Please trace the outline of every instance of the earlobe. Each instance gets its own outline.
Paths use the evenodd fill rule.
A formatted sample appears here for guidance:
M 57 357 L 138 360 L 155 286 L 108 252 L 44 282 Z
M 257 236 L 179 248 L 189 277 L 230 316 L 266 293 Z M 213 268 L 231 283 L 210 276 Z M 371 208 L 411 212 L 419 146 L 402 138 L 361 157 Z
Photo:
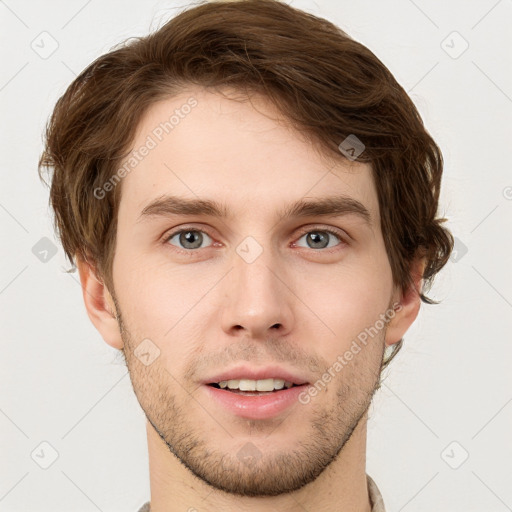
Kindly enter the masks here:
M 413 278 L 413 282 L 410 287 L 399 295 L 393 304 L 396 304 L 395 314 L 391 317 L 387 327 L 385 339 L 385 345 L 390 346 L 398 342 L 403 337 L 418 315 L 421 303 L 420 293 L 421 293 L 423 281 L 422 277 L 426 261 L 423 259 L 416 259 L 411 266 L 411 275 Z
M 117 315 L 112 297 L 105 284 L 97 276 L 92 266 L 86 261 L 77 258 L 77 266 L 79 273 L 84 302 L 88 316 L 107 344 L 117 349 L 123 349 L 123 343 L 117 319 Z

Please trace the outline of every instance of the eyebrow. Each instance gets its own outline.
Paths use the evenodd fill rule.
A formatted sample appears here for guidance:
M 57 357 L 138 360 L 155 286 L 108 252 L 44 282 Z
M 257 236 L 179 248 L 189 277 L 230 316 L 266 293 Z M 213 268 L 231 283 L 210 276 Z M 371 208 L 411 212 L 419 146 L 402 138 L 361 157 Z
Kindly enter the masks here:
M 278 218 L 284 220 L 292 218 L 298 218 L 318 216 L 328 217 L 335 217 L 353 214 L 359 217 L 370 227 L 372 222 L 372 217 L 369 211 L 359 200 L 346 196 L 329 196 L 307 201 L 302 199 L 288 205 L 278 212 Z M 145 206 L 139 216 L 137 222 L 150 218 L 176 215 L 189 216 L 209 216 L 227 220 L 233 216 L 229 209 L 225 204 L 210 199 L 192 199 L 169 195 L 163 195 Z

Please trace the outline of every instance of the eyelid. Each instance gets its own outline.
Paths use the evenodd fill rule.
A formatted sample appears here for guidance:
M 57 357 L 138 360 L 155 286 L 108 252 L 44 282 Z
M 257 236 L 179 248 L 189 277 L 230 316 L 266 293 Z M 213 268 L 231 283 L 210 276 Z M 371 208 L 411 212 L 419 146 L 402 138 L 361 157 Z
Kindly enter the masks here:
M 341 229 L 332 226 L 320 225 L 308 225 L 301 229 L 299 238 L 308 233 L 317 231 L 322 232 L 326 232 L 334 235 L 338 237 L 343 243 L 348 243 L 348 239 L 350 239 L 350 235 L 345 231 Z
M 186 226 L 174 228 L 167 231 L 161 236 L 163 242 L 167 241 L 171 238 L 177 234 L 188 231 L 199 231 L 204 232 L 207 234 L 211 237 L 211 235 L 208 230 L 201 227 L 194 226 L 190 226 L 184 225 Z

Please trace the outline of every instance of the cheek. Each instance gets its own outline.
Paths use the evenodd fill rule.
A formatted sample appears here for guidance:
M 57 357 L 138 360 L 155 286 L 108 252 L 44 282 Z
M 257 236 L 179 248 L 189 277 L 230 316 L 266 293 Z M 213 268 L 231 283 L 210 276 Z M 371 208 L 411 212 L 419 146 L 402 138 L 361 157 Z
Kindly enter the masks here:
M 329 279 L 325 279 L 323 287 L 311 286 L 311 280 L 307 285 L 307 303 L 310 308 L 331 330 L 325 330 L 327 339 L 331 339 L 334 343 L 328 343 L 328 349 L 330 356 L 335 358 L 339 351 L 348 346 L 366 328 L 373 326 L 381 314 L 385 312 L 388 306 L 392 290 L 391 272 L 386 259 L 381 257 L 369 259 L 365 262 L 360 260 L 357 266 L 347 267 L 340 266 L 338 270 L 334 269 L 329 273 Z
M 119 258 L 116 264 L 115 286 L 126 327 L 132 336 L 135 347 L 143 338 L 149 338 L 157 344 L 161 352 L 161 362 L 168 368 L 176 367 L 176 361 L 186 361 L 202 342 L 205 325 L 208 320 L 205 314 L 205 303 L 202 299 L 215 296 L 208 293 L 219 279 L 215 273 L 205 268 L 203 272 L 192 271 L 193 266 L 173 267 L 164 261 L 153 262 L 148 258 Z
M 142 258 L 132 257 L 128 258 L 120 257 L 115 260 L 114 271 L 114 280 L 117 297 L 127 323 L 131 330 L 141 335 L 149 337 L 153 336 L 160 337 L 171 328 L 182 314 L 181 310 L 184 302 L 183 291 L 172 277 L 163 275 L 164 270 L 156 265 L 150 264 Z

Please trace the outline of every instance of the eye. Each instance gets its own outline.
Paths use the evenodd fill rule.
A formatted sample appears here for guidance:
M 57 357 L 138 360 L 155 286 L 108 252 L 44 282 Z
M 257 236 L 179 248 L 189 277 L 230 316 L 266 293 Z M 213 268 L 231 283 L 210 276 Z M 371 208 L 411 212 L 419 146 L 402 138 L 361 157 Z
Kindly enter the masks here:
M 209 241 L 210 245 L 213 240 L 205 231 L 190 227 L 192 228 L 184 228 L 164 236 L 164 243 L 173 245 L 183 252 L 193 252 L 198 249 L 205 248 L 204 243 Z M 296 241 L 293 245 L 313 249 L 329 249 L 341 245 L 345 245 L 345 234 L 341 231 L 326 228 L 310 229 L 303 232 L 298 241 L 304 238 L 307 245 L 303 245 Z
M 201 248 L 202 245 L 206 238 L 212 241 L 212 240 L 208 234 L 201 230 L 195 229 L 182 229 L 165 237 L 165 242 L 178 247 L 178 248 L 188 250 L 188 251 Z M 176 239 L 176 243 L 171 242 L 174 239 Z
M 331 248 L 344 243 L 343 237 L 343 233 L 330 229 L 322 228 L 324 229 L 310 229 L 304 233 L 299 239 L 305 238 L 307 244 L 309 244 L 305 246 L 301 245 L 298 246 L 314 249 L 320 249 Z M 339 243 L 330 243 L 337 239 Z

